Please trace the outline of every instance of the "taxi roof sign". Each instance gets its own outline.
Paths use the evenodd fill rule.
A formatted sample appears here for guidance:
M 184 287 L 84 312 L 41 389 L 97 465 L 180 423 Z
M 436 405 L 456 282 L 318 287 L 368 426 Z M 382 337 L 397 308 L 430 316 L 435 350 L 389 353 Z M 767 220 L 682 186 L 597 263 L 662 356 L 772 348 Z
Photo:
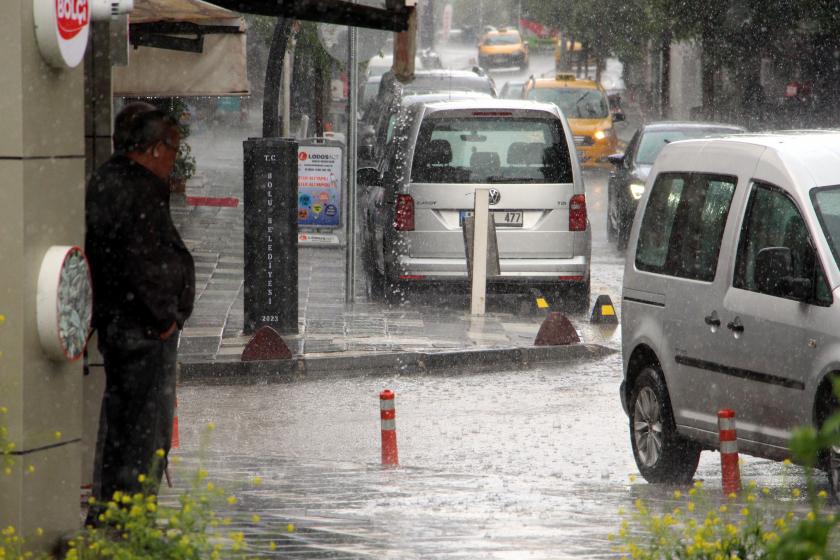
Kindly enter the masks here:
M 568 73 L 560 72 L 555 75 L 555 79 L 558 81 L 575 81 L 577 76 L 573 73 Z

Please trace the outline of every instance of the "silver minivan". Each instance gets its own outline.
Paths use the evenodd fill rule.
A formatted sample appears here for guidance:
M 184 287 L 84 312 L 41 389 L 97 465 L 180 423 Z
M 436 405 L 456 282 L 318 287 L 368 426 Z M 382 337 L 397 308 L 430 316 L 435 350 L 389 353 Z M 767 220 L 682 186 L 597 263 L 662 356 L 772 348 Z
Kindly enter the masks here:
M 737 414 L 738 451 L 779 461 L 790 456 L 789 441 L 796 426 L 819 426 L 839 406 L 832 392 L 831 378 L 840 372 L 840 269 L 840 132 L 805 132 L 795 133 L 732 136 L 727 138 L 682 141 L 669 144 L 656 160 L 632 227 L 622 288 L 622 341 L 624 380 L 620 388 L 622 404 L 628 414 L 632 449 L 640 472 L 649 482 L 685 482 L 694 475 L 701 449 L 718 449 L 717 411 L 730 408 Z M 840 493 L 838 450 L 825 453 L 821 465 L 828 472 L 834 494 Z
M 554 105 L 518 100 L 474 99 L 413 105 L 400 117 L 380 170 L 360 170 L 360 180 L 365 191 L 363 235 L 364 257 L 373 295 L 388 295 L 417 284 L 467 282 L 468 276 L 462 228 L 465 216 L 473 209 L 475 187 L 490 187 L 490 207 L 495 223 L 501 275 L 490 280 L 491 284 L 535 284 L 575 307 L 587 308 L 589 300 L 590 231 L 583 184 L 568 123 Z

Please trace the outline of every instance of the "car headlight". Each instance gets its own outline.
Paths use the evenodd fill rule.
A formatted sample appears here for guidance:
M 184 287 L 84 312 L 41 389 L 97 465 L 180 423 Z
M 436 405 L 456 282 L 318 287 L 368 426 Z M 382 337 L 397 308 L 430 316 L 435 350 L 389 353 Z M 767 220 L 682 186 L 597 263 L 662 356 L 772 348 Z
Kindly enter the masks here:
M 629 185 L 630 190 L 631 194 L 634 200 L 639 200 L 645 192 L 645 183 L 634 182 Z
M 605 130 L 597 130 L 593 135 L 595 140 L 599 141 L 603 140 L 609 135 L 610 131 L 609 129 Z

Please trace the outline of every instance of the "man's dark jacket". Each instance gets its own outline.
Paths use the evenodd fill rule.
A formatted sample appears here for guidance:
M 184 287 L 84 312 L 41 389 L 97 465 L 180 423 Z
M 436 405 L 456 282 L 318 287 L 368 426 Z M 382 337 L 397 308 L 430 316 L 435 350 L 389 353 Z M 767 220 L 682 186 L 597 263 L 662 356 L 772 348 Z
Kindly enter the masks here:
M 151 338 L 156 338 L 175 322 L 181 327 L 192 312 L 195 293 L 194 261 L 171 220 L 169 185 L 145 168 L 124 155 L 115 155 L 94 173 L 86 188 L 86 231 L 85 250 L 91 266 L 94 294 L 94 327 L 103 335 L 109 325 L 120 330 L 140 328 Z

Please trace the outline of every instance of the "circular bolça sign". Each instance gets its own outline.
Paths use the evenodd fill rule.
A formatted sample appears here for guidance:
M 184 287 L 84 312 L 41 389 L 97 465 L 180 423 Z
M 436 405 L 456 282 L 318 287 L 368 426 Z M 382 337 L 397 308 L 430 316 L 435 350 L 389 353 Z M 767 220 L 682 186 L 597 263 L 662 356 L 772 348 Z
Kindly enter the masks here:
M 37 286 L 36 309 L 37 323 L 40 341 L 43 349 L 53 359 L 74 361 L 82 356 L 90 330 L 93 307 L 93 296 L 89 265 L 80 247 L 70 246 L 53 246 L 47 252 L 42 261 Z
M 75 67 L 83 60 L 88 40 L 91 11 L 90 0 L 33 0 L 35 31 L 36 39 L 42 55 L 51 66 L 58 68 Z

